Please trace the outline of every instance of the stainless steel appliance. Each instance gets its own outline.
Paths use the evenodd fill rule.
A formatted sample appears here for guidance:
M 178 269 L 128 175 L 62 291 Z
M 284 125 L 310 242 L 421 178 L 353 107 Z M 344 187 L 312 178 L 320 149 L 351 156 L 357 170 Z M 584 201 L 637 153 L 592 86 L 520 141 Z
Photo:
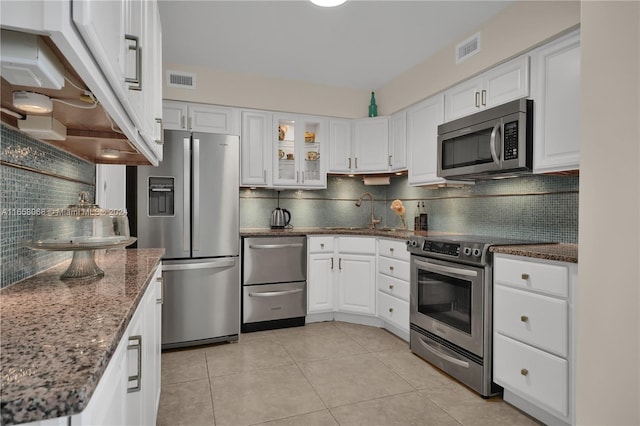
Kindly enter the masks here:
M 245 332 L 304 325 L 306 312 L 306 237 L 252 237 L 243 239 L 242 316 L 242 331 Z
M 288 210 L 280 208 L 279 204 L 279 200 L 280 192 L 278 191 L 277 199 L 278 201 L 277 207 L 272 213 L 270 221 L 270 227 L 273 229 L 282 229 L 289 225 L 291 218 L 291 214 Z
M 195 345 L 227 340 L 238 340 L 240 317 L 239 205 L 239 137 L 165 130 L 164 161 L 157 167 L 137 167 L 137 227 L 138 247 L 162 247 L 166 250 L 163 259 L 163 283 L 164 300 L 162 322 L 162 347 L 166 348 Z
M 439 177 L 471 180 L 484 178 L 506 173 L 515 173 L 530 172 L 532 168 L 533 152 L 533 101 L 523 98 L 458 119 L 438 126 L 437 152 L 438 158 L 438 168 L 437 173 Z
M 492 382 L 492 257 L 488 250 L 490 246 L 504 244 L 525 244 L 530 242 L 475 236 L 456 236 L 436 237 L 411 236 L 406 245 L 411 254 L 410 267 L 410 346 L 412 351 L 465 384 L 485 397 L 499 393 L 501 388 Z

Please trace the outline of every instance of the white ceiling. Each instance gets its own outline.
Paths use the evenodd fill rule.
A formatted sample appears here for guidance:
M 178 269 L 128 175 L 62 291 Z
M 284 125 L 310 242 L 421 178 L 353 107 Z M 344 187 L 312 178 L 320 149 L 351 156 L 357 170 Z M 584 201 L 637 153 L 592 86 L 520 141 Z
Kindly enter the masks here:
M 163 61 L 167 63 L 184 64 L 348 88 L 375 90 L 446 46 L 461 39 L 508 5 L 512 1 L 375 1 L 351 0 L 337 8 L 321 8 L 305 0 L 273 1 L 212 1 L 160 0 L 159 4 L 163 31 Z

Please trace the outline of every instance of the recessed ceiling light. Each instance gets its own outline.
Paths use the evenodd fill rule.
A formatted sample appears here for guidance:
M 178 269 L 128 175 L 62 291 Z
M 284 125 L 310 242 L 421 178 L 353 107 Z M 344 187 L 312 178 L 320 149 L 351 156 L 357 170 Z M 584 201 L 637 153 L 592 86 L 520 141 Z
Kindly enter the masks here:
M 42 114 L 51 112 L 53 108 L 51 99 L 45 95 L 37 93 L 24 91 L 18 91 L 13 93 L 13 105 L 22 111 L 30 113 Z
M 325 7 L 333 7 L 338 6 L 346 2 L 348 0 L 310 0 L 312 3 L 318 6 Z

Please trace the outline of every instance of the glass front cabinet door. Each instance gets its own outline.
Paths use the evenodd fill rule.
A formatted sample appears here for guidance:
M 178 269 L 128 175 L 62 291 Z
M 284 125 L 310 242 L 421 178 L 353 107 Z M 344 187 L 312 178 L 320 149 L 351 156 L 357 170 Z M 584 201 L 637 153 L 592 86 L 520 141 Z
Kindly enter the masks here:
M 326 172 L 322 158 L 323 151 L 328 145 L 328 122 L 326 118 L 301 115 L 279 115 L 274 115 L 273 136 L 274 141 L 273 146 L 276 151 L 274 157 L 274 178 L 273 183 L 274 187 L 309 188 L 326 188 Z

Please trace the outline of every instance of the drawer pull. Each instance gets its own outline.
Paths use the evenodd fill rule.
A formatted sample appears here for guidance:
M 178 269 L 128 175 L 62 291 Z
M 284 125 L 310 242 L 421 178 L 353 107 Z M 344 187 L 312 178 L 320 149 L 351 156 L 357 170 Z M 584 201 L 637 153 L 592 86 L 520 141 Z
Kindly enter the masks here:
M 391 250 L 389 251 L 393 253 L 394 252 L 394 248 L 392 246 L 389 250 Z
M 523 314 L 520 318 L 521 321 L 524 322 L 528 322 L 529 320 L 528 316 L 524 315 Z
M 321 243 L 320 245 L 321 249 L 324 249 L 324 243 Z
M 394 286 L 395 285 L 389 285 L 389 289 L 392 290 L 393 290 Z
M 394 269 L 393 265 L 392 267 L 391 265 L 389 268 L 390 271 L 393 271 Z
M 393 312 L 393 308 L 389 308 L 389 312 L 392 313 Z
M 529 274 L 523 273 L 521 276 L 522 279 L 524 280 L 528 280 L 529 278 Z
M 523 368 L 520 373 L 522 374 L 520 375 L 527 376 L 529 372 L 528 371 L 527 369 Z

